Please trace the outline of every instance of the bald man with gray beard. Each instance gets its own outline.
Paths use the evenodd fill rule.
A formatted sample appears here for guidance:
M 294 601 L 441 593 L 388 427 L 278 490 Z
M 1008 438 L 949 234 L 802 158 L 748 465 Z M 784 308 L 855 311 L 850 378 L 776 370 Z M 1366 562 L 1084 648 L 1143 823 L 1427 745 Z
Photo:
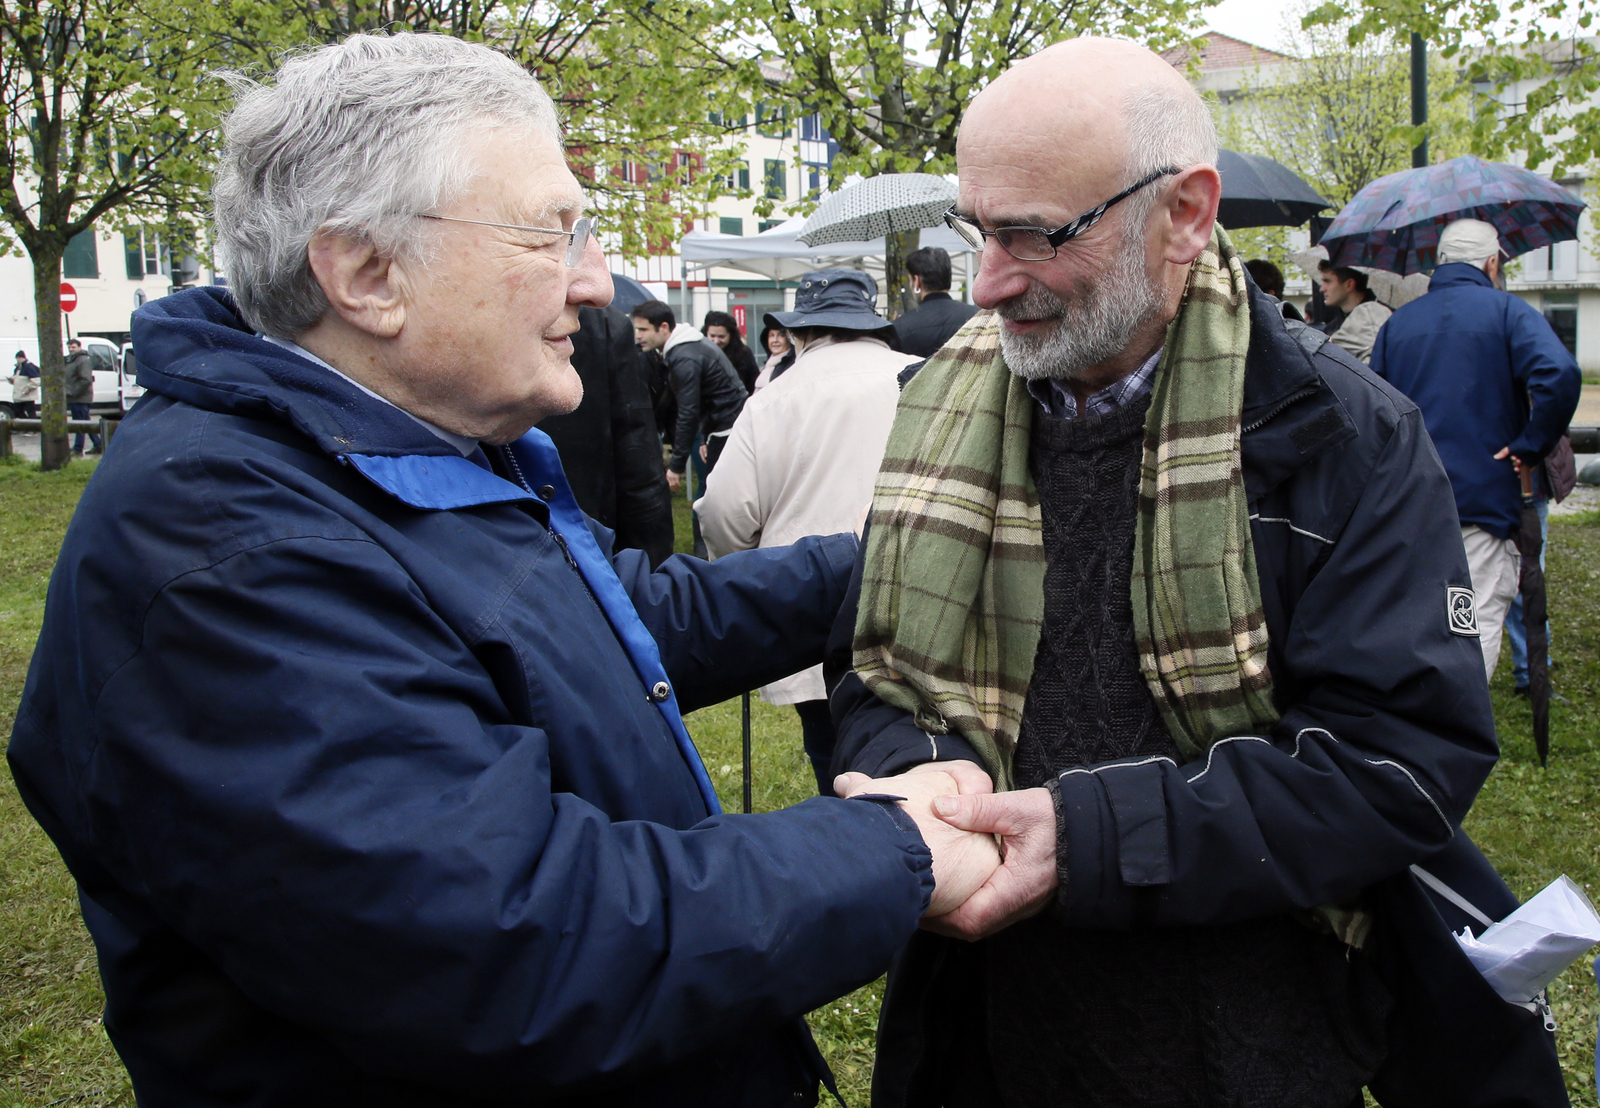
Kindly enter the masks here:
M 1284 322 L 1214 222 L 1221 190 L 1209 111 L 1171 65 L 1132 43 L 1081 38 L 1053 46 L 998 78 L 967 110 L 958 142 L 959 199 L 946 221 L 981 252 L 976 318 L 906 385 L 856 575 L 856 614 L 830 644 L 840 795 L 884 791 L 887 777 L 924 762 L 975 761 L 996 787 L 934 802 L 949 823 L 1003 837 L 1004 865 L 955 913 L 926 922 L 893 971 L 880 1025 L 874 1105 L 1350 1108 L 1386 1063 L 1393 996 L 1373 950 L 1387 936 L 1386 885 L 1449 844 L 1495 757 L 1494 728 L 1475 640 L 1452 622 L 1446 599 L 1470 584 L 1446 481 L 1415 408 L 1319 335 Z

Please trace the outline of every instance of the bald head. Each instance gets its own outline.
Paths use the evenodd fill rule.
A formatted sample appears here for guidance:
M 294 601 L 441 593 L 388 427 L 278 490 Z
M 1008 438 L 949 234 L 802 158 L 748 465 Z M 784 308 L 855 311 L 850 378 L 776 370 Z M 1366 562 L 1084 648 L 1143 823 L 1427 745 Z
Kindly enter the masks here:
M 1002 319 L 1002 348 L 1012 369 L 1026 376 L 1068 377 L 1084 387 L 1116 380 L 1159 347 L 1166 323 L 1178 312 L 1190 265 L 1209 242 L 1220 196 L 1215 131 L 1206 105 L 1172 66 L 1147 49 L 1118 39 L 1080 38 L 1058 43 L 1013 67 L 977 96 L 964 115 L 958 142 L 958 214 L 981 229 L 1029 227 L 1053 231 L 1106 204 L 1103 217 L 1068 240 L 1052 237 L 1054 258 L 1037 233 L 1025 244 L 1012 234 L 1020 258 L 992 242 L 983 252 L 973 295 L 980 305 L 997 309 Z
M 1085 37 L 1059 42 L 1011 68 L 977 96 L 964 115 L 958 143 L 958 163 L 983 156 L 990 144 L 1004 144 L 1018 168 L 1052 177 L 1068 172 L 1076 178 L 1094 177 L 1097 187 L 1132 181 L 1167 164 L 1182 168 L 1198 163 L 1216 163 L 1216 136 L 1207 106 L 1172 65 L 1144 47 L 1121 40 Z

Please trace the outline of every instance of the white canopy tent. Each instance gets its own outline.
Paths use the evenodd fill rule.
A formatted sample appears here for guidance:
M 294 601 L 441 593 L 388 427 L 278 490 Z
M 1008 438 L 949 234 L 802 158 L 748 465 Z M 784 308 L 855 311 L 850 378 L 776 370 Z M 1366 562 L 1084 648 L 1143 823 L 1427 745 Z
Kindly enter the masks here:
M 798 233 L 805 221 L 804 217 L 795 217 L 758 235 L 742 236 L 696 230 L 687 233 L 680 241 L 680 253 L 687 270 L 730 268 L 752 273 L 777 281 L 797 279 L 805 273 L 832 265 L 858 265 L 881 272 L 885 246 L 884 238 L 863 242 L 831 243 L 814 247 L 799 241 Z M 973 253 L 972 248 L 946 226 L 921 230 L 920 245 L 942 247 L 953 256 Z

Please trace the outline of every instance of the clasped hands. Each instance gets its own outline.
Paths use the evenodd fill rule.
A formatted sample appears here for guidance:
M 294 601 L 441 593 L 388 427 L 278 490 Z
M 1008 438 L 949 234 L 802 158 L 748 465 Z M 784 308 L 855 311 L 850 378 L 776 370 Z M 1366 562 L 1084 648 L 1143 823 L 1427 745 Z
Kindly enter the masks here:
M 972 761 L 926 763 L 893 778 L 872 779 L 855 772 L 840 775 L 833 784 L 838 795 L 846 798 L 864 793 L 883 793 L 907 798 L 900 804 L 915 821 L 932 855 L 935 889 L 921 927 L 967 941 L 981 939 L 1044 909 L 1057 888 L 1056 847 L 1057 832 L 1053 798 L 1045 787 L 995 794 L 989 776 Z

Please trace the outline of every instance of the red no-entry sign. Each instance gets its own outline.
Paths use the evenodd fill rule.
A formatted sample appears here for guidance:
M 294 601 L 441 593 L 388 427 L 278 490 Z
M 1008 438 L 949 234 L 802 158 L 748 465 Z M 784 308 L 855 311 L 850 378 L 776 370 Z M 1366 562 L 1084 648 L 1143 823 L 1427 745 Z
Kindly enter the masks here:
M 59 289 L 61 310 L 65 313 L 71 313 L 78 304 L 78 295 L 74 287 L 70 283 L 62 282 Z

